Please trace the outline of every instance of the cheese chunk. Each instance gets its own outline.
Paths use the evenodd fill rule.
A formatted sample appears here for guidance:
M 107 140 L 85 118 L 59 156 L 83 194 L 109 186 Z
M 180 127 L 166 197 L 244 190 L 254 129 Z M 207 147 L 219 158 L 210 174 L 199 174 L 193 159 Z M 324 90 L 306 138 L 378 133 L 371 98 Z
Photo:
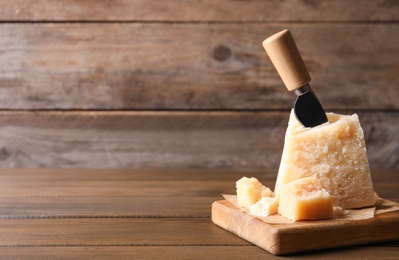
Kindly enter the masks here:
M 327 113 L 329 122 L 312 128 L 306 128 L 298 122 L 292 110 L 290 117 L 289 123 L 286 133 L 282 157 L 275 188 L 276 197 L 278 197 L 283 184 L 296 179 L 306 177 L 313 176 L 317 178 L 324 189 L 329 192 L 332 197 L 334 206 L 339 206 L 345 209 L 352 208 L 357 208 L 374 205 L 376 201 L 373 188 L 369 167 L 363 131 L 358 118 L 356 114 L 350 116 L 331 113 Z
M 264 217 L 272 215 L 278 212 L 278 201 L 276 198 L 272 197 L 263 197 L 257 202 L 249 207 L 250 213 L 256 215 L 260 216 L 264 216 Z
M 330 194 L 322 188 L 318 181 L 315 177 L 305 177 L 283 185 L 280 192 L 278 211 L 281 215 L 293 221 L 304 220 L 315 220 L 332 218 L 333 212 L 332 200 Z
M 248 207 L 257 202 L 263 197 L 270 197 L 273 195 L 271 190 L 260 183 L 257 179 L 253 177 L 251 178 L 244 177 L 242 178 L 236 182 L 237 196 L 237 202 L 240 207 Z

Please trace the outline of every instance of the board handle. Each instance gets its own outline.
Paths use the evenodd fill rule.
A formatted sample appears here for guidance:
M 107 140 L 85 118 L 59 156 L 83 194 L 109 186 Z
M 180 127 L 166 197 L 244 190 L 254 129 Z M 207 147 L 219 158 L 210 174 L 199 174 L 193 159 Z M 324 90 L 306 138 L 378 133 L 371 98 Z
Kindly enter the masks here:
M 284 83 L 289 91 L 295 90 L 309 83 L 311 79 L 293 38 L 289 30 L 286 29 L 269 37 L 263 41 L 263 46 Z

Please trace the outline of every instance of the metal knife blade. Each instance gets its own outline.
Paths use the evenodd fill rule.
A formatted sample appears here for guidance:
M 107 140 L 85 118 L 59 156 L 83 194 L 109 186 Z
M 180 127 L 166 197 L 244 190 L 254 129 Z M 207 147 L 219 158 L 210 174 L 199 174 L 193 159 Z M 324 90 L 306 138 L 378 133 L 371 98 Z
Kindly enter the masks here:
M 301 88 L 294 91 L 298 96 L 295 102 L 294 107 L 294 111 L 297 119 L 306 127 L 313 127 L 328 122 L 328 119 L 323 108 L 315 94 L 311 89 L 309 85 L 306 85 Z

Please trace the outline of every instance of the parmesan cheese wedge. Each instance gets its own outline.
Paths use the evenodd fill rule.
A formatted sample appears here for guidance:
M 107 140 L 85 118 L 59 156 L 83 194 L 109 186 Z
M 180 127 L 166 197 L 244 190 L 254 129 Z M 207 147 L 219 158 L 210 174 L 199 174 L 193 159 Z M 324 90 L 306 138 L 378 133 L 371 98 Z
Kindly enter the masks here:
M 313 176 L 319 181 L 321 186 L 331 195 L 333 206 L 338 206 L 345 209 L 352 208 L 359 208 L 374 205 L 376 201 L 370 173 L 363 130 L 362 129 L 357 115 L 342 115 L 331 113 L 327 113 L 329 122 L 312 128 L 306 128 L 299 123 L 292 110 L 290 117 L 289 123 L 286 133 L 282 157 L 274 192 L 277 199 L 281 194 L 281 190 L 284 184 L 300 178 Z

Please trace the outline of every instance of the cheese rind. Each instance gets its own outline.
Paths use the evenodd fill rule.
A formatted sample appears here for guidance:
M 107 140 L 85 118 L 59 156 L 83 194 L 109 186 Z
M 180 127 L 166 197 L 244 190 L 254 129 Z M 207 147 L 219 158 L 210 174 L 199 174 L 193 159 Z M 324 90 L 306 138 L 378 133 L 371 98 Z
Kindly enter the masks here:
M 318 181 L 315 177 L 305 177 L 282 185 L 279 198 L 278 212 L 283 216 L 293 221 L 304 220 L 315 220 L 332 218 L 333 212 L 332 200 L 330 194 L 322 188 Z
M 241 207 L 248 207 L 254 204 L 259 201 L 262 197 L 270 197 L 273 195 L 271 190 L 260 183 L 257 179 L 253 177 L 251 178 L 244 177 L 242 178 L 236 182 L 237 200 L 237 204 Z
M 289 124 L 286 133 L 282 157 L 275 188 L 275 196 L 278 197 L 283 184 L 293 180 L 305 177 L 313 176 L 317 178 L 324 189 L 329 192 L 332 197 L 333 205 L 343 207 L 344 209 L 353 208 L 357 208 L 374 205 L 376 201 L 370 174 L 369 166 L 363 132 L 357 115 L 355 114 L 350 116 L 331 113 L 327 113 L 329 122 L 312 128 L 305 128 L 298 122 L 292 110 L 290 117 Z

